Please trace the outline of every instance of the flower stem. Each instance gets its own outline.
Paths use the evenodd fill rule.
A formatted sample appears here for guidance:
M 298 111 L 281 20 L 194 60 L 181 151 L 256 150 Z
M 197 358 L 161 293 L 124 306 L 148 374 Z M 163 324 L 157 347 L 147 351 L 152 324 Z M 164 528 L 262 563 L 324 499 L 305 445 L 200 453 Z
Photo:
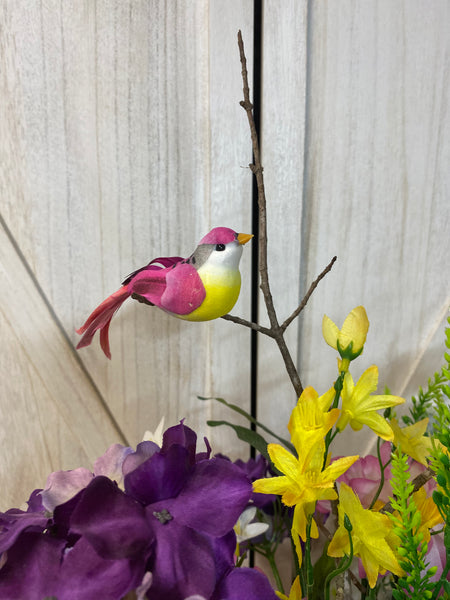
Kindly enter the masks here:
M 333 409 L 338 407 L 339 401 L 340 396 L 342 392 L 344 379 L 345 375 L 345 371 L 342 371 L 339 376 L 334 385 L 335 392 L 335 396 L 331 408 Z M 337 432 L 332 433 L 332 430 L 329 430 L 325 438 L 325 448 L 323 466 L 324 468 L 326 463 L 329 447 Z
M 306 580 L 306 599 L 311 600 L 313 597 L 314 580 L 314 576 L 313 569 L 311 559 L 311 537 L 312 515 L 309 515 L 308 518 L 306 530 L 305 556 Z
M 270 553 L 266 555 L 266 557 L 271 567 L 275 580 L 277 588 L 280 592 L 284 594 L 284 589 L 282 581 L 276 563 L 274 553 Z
M 344 559 L 338 567 L 337 569 L 329 573 L 325 581 L 325 600 L 329 600 L 330 596 L 330 585 L 333 578 L 342 573 L 346 571 L 350 566 L 352 562 L 353 558 L 353 543 L 351 533 L 351 525 L 348 519 L 347 515 L 345 515 L 349 524 L 346 528 L 348 533 L 350 547 L 350 551 L 349 556 Z
M 272 571 L 276 584 L 277 589 L 284 594 L 284 589 L 282 581 L 278 569 L 275 559 L 275 552 L 269 549 L 265 550 L 260 549 L 257 545 L 252 545 L 252 550 L 258 554 L 264 557 L 268 561 Z
M 378 460 L 380 467 L 380 482 L 376 492 L 368 509 L 372 509 L 375 503 L 379 496 L 384 485 L 385 479 L 385 471 L 386 467 L 391 463 L 391 458 L 387 463 L 383 465 L 381 457 L 380 447 L 381 443 L 381 438 L 378 438 L 377 443 L 377 454 Z

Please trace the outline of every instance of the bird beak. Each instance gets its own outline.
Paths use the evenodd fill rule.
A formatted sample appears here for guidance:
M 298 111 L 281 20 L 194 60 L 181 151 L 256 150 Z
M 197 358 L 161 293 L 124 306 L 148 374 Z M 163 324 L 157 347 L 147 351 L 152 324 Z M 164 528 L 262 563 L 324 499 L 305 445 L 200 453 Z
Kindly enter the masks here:
M 237 236 L 237 241 L 242 245 L 246 244 L 252 237 L 255 237 L 251 234 L 249 234 L 239 233 Z

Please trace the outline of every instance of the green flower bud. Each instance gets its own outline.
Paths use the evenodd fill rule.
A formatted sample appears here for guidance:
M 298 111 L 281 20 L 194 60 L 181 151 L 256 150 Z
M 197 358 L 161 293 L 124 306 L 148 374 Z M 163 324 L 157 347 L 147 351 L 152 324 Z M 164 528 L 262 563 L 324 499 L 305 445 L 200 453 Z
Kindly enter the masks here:
M 352 531 L 353 527 L 347 514 L 345 514 L 344 517 L 344 526 L 347 531 L 350 532 Z

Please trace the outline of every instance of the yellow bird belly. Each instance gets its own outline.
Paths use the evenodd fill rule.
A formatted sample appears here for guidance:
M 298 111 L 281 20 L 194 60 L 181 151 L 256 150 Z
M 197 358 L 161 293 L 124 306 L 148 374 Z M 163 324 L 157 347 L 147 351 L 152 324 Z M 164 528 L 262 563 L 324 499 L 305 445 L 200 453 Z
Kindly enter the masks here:
M 204 285 L 206 293 L 205 299 L 201 305 L 191 313 L 184 315 L 174 315 L 182 319 L 192 321 L 204 321 L 216 319 L 230 312 L 237 300 L 240 292 L 241 282 L 241 276 L 239 270 L 221 269 L 208 270 L 200 268 L 198 272 Z

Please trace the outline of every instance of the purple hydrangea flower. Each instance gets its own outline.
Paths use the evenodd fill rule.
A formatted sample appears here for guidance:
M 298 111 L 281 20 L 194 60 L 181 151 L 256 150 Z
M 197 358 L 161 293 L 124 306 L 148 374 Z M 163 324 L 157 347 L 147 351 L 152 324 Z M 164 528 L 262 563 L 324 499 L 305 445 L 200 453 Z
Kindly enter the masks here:
M 117 600 L 141 584 L 146 572 L 146 565 L 153 550 L 154 539 L 145 519 L 143 507 L 128 497 L 108 478 L 101 476 L 94 478 L 90 484 L 69 501 L 56 507 L 51 519 L 44 513 L 30 513 L 28 526 L 23 527 L 23 514 L 15 520 L 9 511 L 10 522 L 6 525 L 2 514 L 2 524 L 5 529 L 0 535 L 1 551 L 6 553 L 0 573 L 0 599 L 42 600 L 47 597 L 55 597 L 60 600 Z M 130 526 L 136 531 L 139 524 L 142 536 L 129 539 L 127 530 Z M 77 525 L 80 516 L 86 515 L 84 528 Z
M 115 444 L 95 463 L 94 474 L 82 469 L 51 474 L 45 491 L 37 490 L 31 495 L 26 512 L 14 509 L 0 515 L 0 599 L 42 600 L 47 597 L 55 597 L 59 600 L 119 600 L 131 590 L 136 590 L 139 600 L 183 600 L 190 596 L 199 596 L 209 600 L 242 598 L 268 600 L 276 598 L 265 576 L 251 569 L 236 568 L 233 563 L 236 540 L 233 527 L 252 495 L 251 482 L 244 469 L 221 457 L 210 458 L 211 449 L 206 441 L 206 452 L 196 453 L 196 434 L 182 423 L 165 431 L 161 448 L 152 442 L 140 443 L 135 451 Z

